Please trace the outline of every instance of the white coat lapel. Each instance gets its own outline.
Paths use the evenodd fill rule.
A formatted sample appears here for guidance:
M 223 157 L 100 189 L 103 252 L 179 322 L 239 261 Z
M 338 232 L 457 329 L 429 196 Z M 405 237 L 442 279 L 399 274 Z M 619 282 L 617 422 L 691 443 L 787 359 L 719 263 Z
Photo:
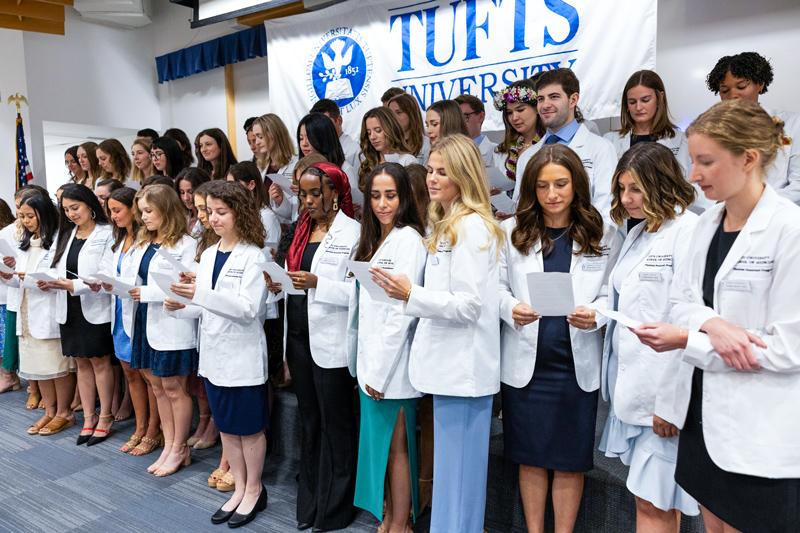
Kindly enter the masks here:
M 311 273 L 316 272 L 320 261 L 322 257 L 330 246 L 334 243 L 337 234 L 341 229 L 341 225 L 339 222 L 340 217 L 347 215 L 342 215 L 341 210 L 336 216 L 330 228 L 313 257 L 311 268 Z
M 228 258 L 221 269 L 217 279 L 217 286 L 219 286 L 220 282 L 226 275 L 229 271 L 232 266 L 237 263 L 239 257 L 243 254 L 245 250 L 244 246 L 241 242 L 237 242 L 234 248 L 231 252 Z M 219 251 L 219 242 L 215 246 L 215 252 Z

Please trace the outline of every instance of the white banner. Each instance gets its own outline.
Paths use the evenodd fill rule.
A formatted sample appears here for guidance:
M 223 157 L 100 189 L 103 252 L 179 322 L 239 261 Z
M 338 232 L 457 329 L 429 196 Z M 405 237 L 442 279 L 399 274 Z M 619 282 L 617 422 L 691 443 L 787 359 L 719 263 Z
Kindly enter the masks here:
M 563 67 L 573 68 L 581 83 L 580 107 L 587 118 L 618 116 L 621 92 L 628 77 L 636 70 L 655 67 L 657 0 L 441 0 L 371 1 L 349 0 L 323 10 L 265 22 L 268 43 L 269 101 L 271 110 L 283 118 L 290 130 L 319 98 L 332 98 L 342 108 L 345 130 L 357 139 L 363 113 L 380 103 L 380 96 L 388 87 L 399 86 L 416 98 L 424 111 L 433 102 L 467 93 L 477 96 L 487 104 L 486 130 L 503 130 L 502 118 L 492 105 L 492 94 L 514 81 L 529 77 L 541 70 Z

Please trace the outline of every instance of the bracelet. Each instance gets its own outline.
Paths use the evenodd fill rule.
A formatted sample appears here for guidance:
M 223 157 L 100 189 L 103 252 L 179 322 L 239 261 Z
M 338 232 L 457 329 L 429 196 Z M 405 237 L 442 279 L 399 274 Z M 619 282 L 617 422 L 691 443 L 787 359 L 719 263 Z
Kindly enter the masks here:
M 413 286 L 414 285 L 410 286 L 404 297 L 404 301 L 408 302 L 409 301 Z

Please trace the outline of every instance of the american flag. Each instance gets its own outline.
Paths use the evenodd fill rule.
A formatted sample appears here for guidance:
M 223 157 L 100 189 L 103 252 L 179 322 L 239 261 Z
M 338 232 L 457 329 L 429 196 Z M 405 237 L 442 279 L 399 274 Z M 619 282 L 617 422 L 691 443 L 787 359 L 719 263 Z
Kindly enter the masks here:
M 29 163 L 26 152 L 26 148 L 23 125 L 23 121 L 20 113 L 17 113 L 16 123 L 17 129 L 16 141 L 17 149 L 17 159 L 16 172 L 17 176 L 16 191 L 26 185 L 34 179 Z

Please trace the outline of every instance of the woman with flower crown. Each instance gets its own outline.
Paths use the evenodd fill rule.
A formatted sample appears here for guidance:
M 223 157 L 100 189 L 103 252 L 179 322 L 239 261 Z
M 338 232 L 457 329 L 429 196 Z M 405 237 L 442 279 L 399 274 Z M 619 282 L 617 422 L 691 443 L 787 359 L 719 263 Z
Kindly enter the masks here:
M 504 89 L 494 94 L 493 102 L 496 109 L 502 113 L 505 130 L 504 140 L 495 148 L 495 166 L 505 173 L 510 180 L 515 180 L 517 162 L 521 154 L 539 140 L 545 131 L 538 119 L 537 108 L 537 95 L 535 89 L 535 77 L 516 81 Z

